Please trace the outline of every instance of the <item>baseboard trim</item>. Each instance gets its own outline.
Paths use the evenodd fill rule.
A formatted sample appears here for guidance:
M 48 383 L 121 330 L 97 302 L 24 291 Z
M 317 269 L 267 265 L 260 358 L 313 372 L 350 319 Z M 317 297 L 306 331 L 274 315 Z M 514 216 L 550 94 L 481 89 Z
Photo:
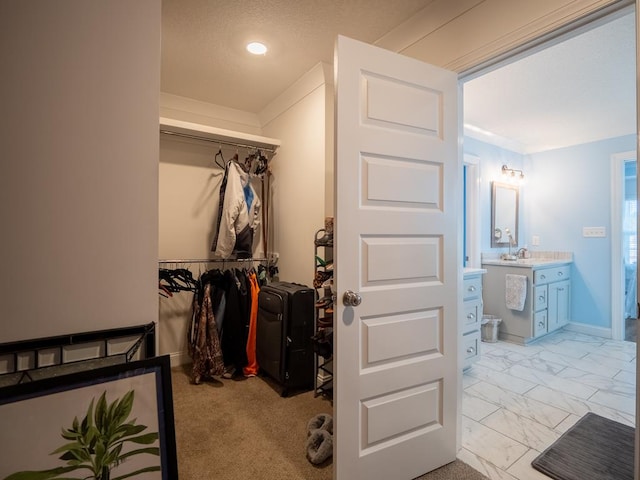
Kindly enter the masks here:
M 563 327 L 565 330 L 609 339 L 613 338 L 611 328 L 600 327 L 579 323 L 571 322 Z
M 170 354 L 170 361 L 171 367 L 180 366 L 186 364 L 191 363 L 191 359 L 187 352 L 175 352 Z

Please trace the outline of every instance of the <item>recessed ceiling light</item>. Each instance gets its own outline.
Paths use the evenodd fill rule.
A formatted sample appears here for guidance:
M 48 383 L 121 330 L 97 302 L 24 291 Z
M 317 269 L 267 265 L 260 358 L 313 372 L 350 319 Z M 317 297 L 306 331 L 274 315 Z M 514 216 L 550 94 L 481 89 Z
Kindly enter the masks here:
M 263 43 L 257 42 L 252 42 L 247 45 L 247 50 L 251 53 L 255 55 L 263 55 L 267 52 L 267 48 Z

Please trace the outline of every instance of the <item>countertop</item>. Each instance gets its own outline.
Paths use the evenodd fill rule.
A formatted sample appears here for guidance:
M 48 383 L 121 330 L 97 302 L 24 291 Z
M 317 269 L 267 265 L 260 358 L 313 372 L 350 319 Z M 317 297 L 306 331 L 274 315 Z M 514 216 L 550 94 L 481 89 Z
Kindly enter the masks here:
M 463 275 L 482 274 L 486 273 L 487 271 L 486 269 L 482 268 L 467 267 L 463 269 Z
M 482 265 L 494 265 L 514 267 L 527 268 L 545 267 L 554 266 L 568 265 L 572 263 L 572 259 L 559 259 L 537 258 L 528 258 L 524 259 L 512 260 L 488 259 L 482 260 Z

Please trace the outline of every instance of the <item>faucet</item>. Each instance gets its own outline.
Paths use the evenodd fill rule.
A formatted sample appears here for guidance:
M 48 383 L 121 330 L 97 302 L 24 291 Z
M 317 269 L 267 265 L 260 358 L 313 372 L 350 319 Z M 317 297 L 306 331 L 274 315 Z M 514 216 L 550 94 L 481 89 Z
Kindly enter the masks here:
M 518 249 L 516 253 L 516 255 L 517 257 L 522 259 L 527 258 L 528 249 L 525 247 L 521 247 L 523 248 Z
M 515 245 L 515 242 L 512 235 L 510 231 L 510 229 L 506 229 L 506 231 L 508 235 L 508 254 L 510 259 L 512 257 L 511 250 L 512 245 Z
M 517 259 L 517 256 L 512 254 L 511 249 L 515 244 L 514 238 L 513 237 L 509 228 L 505 228 L 505 232 L 508 236 L 508 254 L 502 254 L 501 258 L 504 260 L 512 261 Z

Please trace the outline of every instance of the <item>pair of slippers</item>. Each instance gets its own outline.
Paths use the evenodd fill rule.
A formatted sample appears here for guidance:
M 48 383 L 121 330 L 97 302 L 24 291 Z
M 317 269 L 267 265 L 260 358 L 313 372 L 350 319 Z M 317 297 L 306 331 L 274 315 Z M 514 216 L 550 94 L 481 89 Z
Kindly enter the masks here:
M 312 464 L 317 465 L 322 463 L 332 456 L 333 450 L 333 420 L 331 415 L 327 414 L 318 414 L 309 421 L 307 427 L 307 458 Z

